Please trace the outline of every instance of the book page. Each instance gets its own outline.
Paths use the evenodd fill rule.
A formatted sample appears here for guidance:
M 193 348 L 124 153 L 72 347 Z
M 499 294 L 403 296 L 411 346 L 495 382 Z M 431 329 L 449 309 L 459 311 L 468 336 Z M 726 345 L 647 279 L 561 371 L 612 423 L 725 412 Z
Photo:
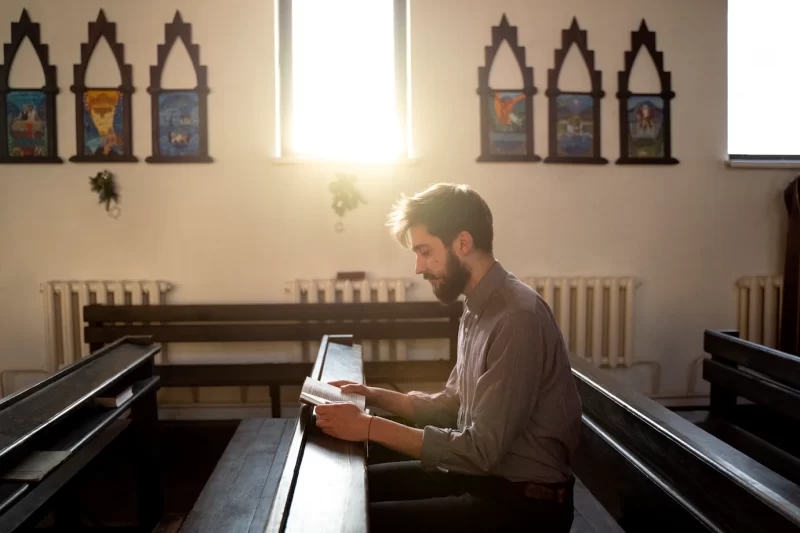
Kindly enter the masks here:
M 303 392 L 334 402 L 352 402 L 360 407 L 364 399 L 361 395 L 355 394 L 345 394 L 338 387 L 313 379 L 306 377 L 302 389 Z

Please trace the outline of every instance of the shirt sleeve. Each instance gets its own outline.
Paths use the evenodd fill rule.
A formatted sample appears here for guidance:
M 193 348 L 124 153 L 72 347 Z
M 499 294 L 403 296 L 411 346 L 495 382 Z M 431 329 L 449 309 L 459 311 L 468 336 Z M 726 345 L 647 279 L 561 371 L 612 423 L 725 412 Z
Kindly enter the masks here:
M 457 391 L 457 369 L 454 365 L 443 392 L 431 394 L 411 390 L 408 395 L 414 407 L 414 421 L 420 428 L 429 425 L 445 428 L 451 428 L 456 427 L 460 403 Z
M 427 426 L 423 429 L 422 467 L 479 475 L 488 474 L 502 459 L 515 439 L 521 434 L 535 407 L 540 386 L 546 345 L 541 323 L 531 311 L 518 311 L 501 320 L 495 330 L 493 339 L 486 355 L 486 370 L 477 381 L 471 423 L 461 431 Z

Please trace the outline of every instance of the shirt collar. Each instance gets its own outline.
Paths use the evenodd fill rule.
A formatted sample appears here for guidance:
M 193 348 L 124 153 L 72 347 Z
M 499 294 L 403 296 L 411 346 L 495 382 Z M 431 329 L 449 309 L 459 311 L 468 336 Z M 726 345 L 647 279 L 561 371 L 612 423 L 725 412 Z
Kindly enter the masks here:
M 470 312 L 478 314 L 491 295 L 501 284 L 506 277 L 508 273 L 500 264 L 497 260 L 476 285 L 465 300 L 466 305 Z

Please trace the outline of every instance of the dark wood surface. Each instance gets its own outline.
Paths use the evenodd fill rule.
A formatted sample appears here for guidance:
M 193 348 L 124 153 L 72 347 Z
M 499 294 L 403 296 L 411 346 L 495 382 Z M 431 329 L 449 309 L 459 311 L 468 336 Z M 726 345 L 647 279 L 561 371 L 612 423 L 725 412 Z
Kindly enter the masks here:
M 624 531 L 620 526 L 591 493 L 585 485 L 577 478 L 574 489 L 574 518 L 570 533 L 621 533 Z
M 98 304 L 84 306 L 84 316 L 87 323 L 110 322 L 202 322 L 217 321 L 226 322 L 249 321 L 288 321 L 343 320 L 407 319 L 454 318 L 459 319 L 463 308 L 458 302 L 446 305 L 431 301 L 422 302 L 348 303 L 290 304 L 201 304 L 140 306 L 136 305 L 128 305 L 110 306 Z
M 233 386 L 268 385 L 272 383 L 302 383 L 305 377 L 310 375 L 314 365 L 310 363 L 267 363 L 240 365 L 212 364 L 191 364 L 161 365 L 156 367 L 156 372 L 162 380 L 161 387 L 206 386 Z M 447 376 L 452 368 L 450 361 L 391 361 L 371 362 L 364 362 L 364 372 L 367 380 L 371 383 L 404 382 L 410 381 L 427 382 L 437 381 Z
M 618 382 L 607 373 L 582 360 L 572 358 L 573 371 L 583 404 L 584 418 L 582 439 L 574 468 L 578 476 L 625 530 L 672 531 L 743 531 L 793 531 L 800 527 L 800 487 L 678 415 L 629 387 Z
M 364 531 L 367 520 L 366 450 L 364 444 L 349 442 L 326 435 L 315 426 L 312 419 L 304 448 L 301 467 L 298 472 L 297 481 L 292 499 L 292 510 L 285 531 L 289 532 L 326 531 Z M 363 383 L 364 379 L 360 346 L 346 346 L 330 343 L 319 379 L 324 382 L 343 379 Z M 360 407 L 364 408 L 363 396 L 361 398 Z
M 152 345 L 121 341 L 101 352 L 89 357 L 53 376 L 58 378 L 47 380 L 44 387 L 40 385 L 22 394 L 9 397 L 0 404 L 0 471 L 4 471 L 24 453 L 26 444 L 35 442 L 45 430 L 53 427 L 61 419 L 69 416 L 101 391 L 115 384 L 125 375 L 134 372 L 137 368 L 153 358 L 159 348 Z M 113 355 L 106 357 L 112 350 Z
M 795 433 L 800 423 L 800 357 L 739 338 L 737 330 L 705 330 L 704 335 L 704 349 L 712 356 L 703 361 L 703 378 L 710 383 L 710 407 L 703 427 L 740 450 L 794 482 L 800 481 L 800 450 L 794 442 L 789 442 L 774 431 L 779 427 L 787 434 Z M 772 419 L 770 427 L 760 424 L 749 423 L 745 414 L 748 407 L 739 402 L 740 397 L 752 402 L 762 411 L 762 419 Z
M 263 532 L 269 508 L 285 461 L 295 422 L 287 419 L 259 419 L 243 419 L 181 529 L 181 533 L 206 533 L 219 532 L 236 533 Z
M 725 361 L 735 365 L 739 365 L 766 375 L 775 380 L 800 389 L 800 357 L 739 338 L 737 331 L 727 330 L 705 330 L 704 335 L 704 351 L 711 355 L 713 359 Z
M 360 340 L 421 339 L 447 338 L 443 333 L 443 327 L 447 329 L 448 323 L 432 322 L 407 322 L 383 323 L 372 322 L 368 323 L 354 322 L 350 323 L 330 322 L 262 325 L 258 324 L 205 324 L 201 326 L 191 325 L 145 325 L 105 326 L 99 329 L 87 328 L 87 340 L 96 343 L 112 342 L 123 336 L 151 336 L 157 343 L 175 342 L 260 342 L 315 341 L 324 335 L 341 334 L 350 334 Z
M 764 378 L 742 370 L 737 369 L 713 360 L 705 359 L 703 363 L 703 377 L 714 386 L 733 392 L 738 396 L 745 398 L 761 405 L 765 405 L 785 415 L 796 418 L 800 418 L 800 390 Z
M 123 338 L 50 376 L 39 383 L 4 399 L 0 404 L 0 466 L 5 474 L 31 454 L 42 451 L 68 451 L 62 462 L 53 466 L 36 481 L 0 483 L 0 532 L 21 530 L 35 525 L 52 510 L 55 525 L 61 530 L 78 531 L 82 519 L 79 494 L 82 481 L 89 477 L 98 457 L 123 434 L 133 437 L 132 453 L 127 456 L 136 462 L 138 527 L 151 531 L 161 515 L 161 499 L 158 456 L 156 395 L 160 379 L 152 373 L 154 358 L 161 348 L 148 338 Z M 107 391 L 117 391 L 132 386 L 132 396 L 115 408 L 102 407 L 92 402 L 93 398 Z
M 33 526 L 42 518 L 44 510 L 64 487 L 74 478 L 79 475 L 84 468 L 118 437 L 130 422 L 129 419 L 115 421 L 79 450 L 57 469 L 37 484 L 31 484 L 29 490 L 0 517 L 0 533 L 9 533 Z
M 780 335 L 779 348 L 784 352 L 800 356 L 800 177 L 796 177 L 784 190 L 783 196 L 788 218 L 783 271 L 783 292 L 781 304 L 780 323 L 779 331 Z
M 433 301 L 420 302 L 291 304 L 216 304 L 113 306 L 95 304 L 84 306 L 85 338 L 94 351 L 123 336 L 148 336 L 155 342 L 268 342 L 283 341 L 316 342 L 325 335 L 345 334 L 352 336 L 355 342 L 403 339 L 446 339 L 449 343 L 448 359 L 443 361 L 374 361 L 366 364 L 366 378 L 373 383 L 430 382 L 446 380 L 455 364 L 459 323 L 463 308 L 461 301 L 446 305 Z M 284 385 L 300 385 L 314 365 L 310 363 L 219 363 L 204 365 L 167 364 L 158 366 L 156 372 L 162 379 L 162 387 L 234 386 L 267 385 L 270 389 L 273 417 L 280 417 L 279 388 Z
M 366 448 L 364 444 L 348 442 L 325 435 L 315 426 L 311 406 L 303 405 L 296 425 L 283 471 L 264 532 L 307 531 L 323 532 L 364 531 L 368 530 L 366 470 Z M 322 381 L 341 379 L 364 382 L 363 368 L 360 347 L 352 344 L 350 336 L 324 337 L 311 376 Z

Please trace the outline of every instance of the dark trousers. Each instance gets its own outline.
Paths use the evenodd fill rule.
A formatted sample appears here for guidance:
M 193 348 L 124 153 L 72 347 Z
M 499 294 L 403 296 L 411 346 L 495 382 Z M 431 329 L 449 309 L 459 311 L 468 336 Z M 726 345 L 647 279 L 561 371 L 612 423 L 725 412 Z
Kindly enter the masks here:
M 555 533 L 568 533 L 573 520 L 573 505 L 572 490 L 568 491 L 566 501 L 561 503 L 522 496 L 513 491 L 509 482 L 500 478 L 423 470 L 419 461 L 408 460 L 392 461 L 391 453 L 370 443 L 370 461 L 368 474 L 370 532 L 377 533 L 388 531 L 401 531 L 407 533 L 422 531 L 520 531 Z

